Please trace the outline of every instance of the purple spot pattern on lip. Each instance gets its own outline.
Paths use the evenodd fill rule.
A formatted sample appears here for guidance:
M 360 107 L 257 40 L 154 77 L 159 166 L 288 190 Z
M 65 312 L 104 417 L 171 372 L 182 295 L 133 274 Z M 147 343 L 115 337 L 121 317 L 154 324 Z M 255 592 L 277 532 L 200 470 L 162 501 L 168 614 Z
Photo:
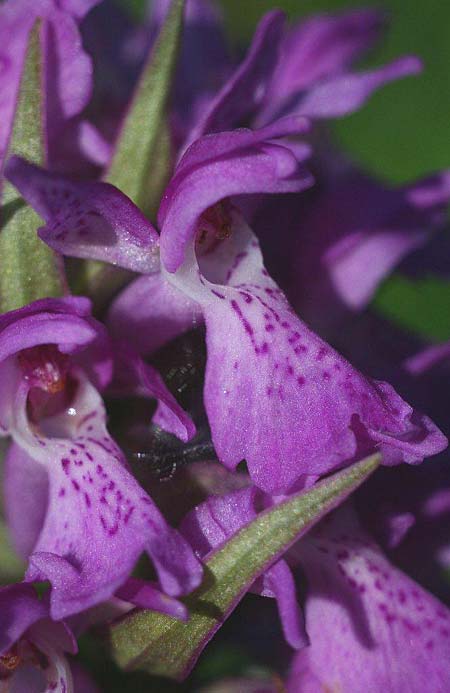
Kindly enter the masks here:
M 49 580 L 52 585 L 51 601 L 54 617 L 61 618 L 107 599 L 128 576 L 140 554 L 146 550 L 154 562 L 164 590 L 174 594 L 186 590 L 192 581 L 200 579 L 200 569 L 185 541 L 168 526 L 159 511 L 126 468 L 122 453 L 107 433 L 105 426 L 105 415 L 100 398 L 92 387 L 86 385 L 90 402 L 95 401 L 97 408 L 96 416 L 82 416 L 82 406 L 78 420 L 72 422 L 72 439 L 46 438 L 51 451 L 48 467 L 49 475 L 49 491 L 48 512 L 31 558 L 27 580 Z M 60 563 L 56 565 L 39 556 L 59 556 Z M 89 430 L 94 419 L 96 423 L 94 432 Z M 120 556 L 120 561 L 111 561 L 111 556 Z M 67 573 L 62 582 L 59 575 Z M 78 595 L 77 600 L 72 599 L 74 593 Z
M 205 388 L 205 404 L 215 447 L 223 464 L 232 469 L 244 458 L 254 482 L 263 489 L 272 492 L 286 491 L 303 475 L 327 473 L 342 464 L 380 449 L 386 464 L 395 464 L 404 461 L 413 464 L 443 449 L 443 436 L 427 418 L 416 414 L 388 384 L 366 378 L 308 328 L 292 310 L 281 290 L 265 273 L 258 245 L 247 227 L 238 225 L 233 230 L 234 238 L 227 251 L 222 245 L 215 265 L 213 256 L 203 266 L 207 276 L 199 278 L 198 287 L 188 286 L 190 296 L 202 305 L 207 331 L 208 355 Z M 233 270 L 228 284 L 211 283 L 210 279 L 222 279 L 224 256 Z M 236 248 L 247 250 L 236 264 Z M 218 292 L 226 298 L 217 299 Z
M 297 653 L 294 669 L 310 671 L 323 683 L 333 680 L 343 690 L 353 690 L 353 682 L 362 680 L 366 689 L 378 689 L 382 681 L 389 684 L 391 690 L 400 690 L 404 682 L 404 671 L 409 671 L 415 683 L 413 690 L 445 690 L 440 684 L 448 679 L 448 653 L 450 645 L 450 611 L 433 596 L 390 563 L 376 544 L 360 527 L 353 512 L 347 506 L 329 516 L 307 536 L 297 557 L 311 588 L 306 603 L 306 616 L 312 647 Z M 345 664 L 346 656 L 351 653 L 355 668 L 349 677 Z M 334 628 L 324 634 L 323 625 L 324 621 L 332 623 Z

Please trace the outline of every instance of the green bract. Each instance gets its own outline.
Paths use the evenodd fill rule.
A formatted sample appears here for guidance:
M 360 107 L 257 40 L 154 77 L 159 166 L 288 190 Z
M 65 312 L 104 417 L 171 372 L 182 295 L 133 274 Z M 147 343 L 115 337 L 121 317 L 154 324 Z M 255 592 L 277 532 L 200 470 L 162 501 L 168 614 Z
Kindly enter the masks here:
M 374 455 L 348 468 L 317 484 L 311 489 L 295 495 L 284 502 L 259 515 L 255 520 L 243 528 L 205 561 L 205 575 L 202 585 L 184 600 L 190 611 L 190 619 L 187 624 L 155 612 L 141 611 L 133 614 L 111 627 L 111 641 L 114 657 L 120 666 L 129 669 L 143 669 L 152 674 L 166 676 L 180 680 L 189 674 L 203 648 L 228 616 L 255 580 L 285 551 L 327 513 L 338 505 L 374 471 L 379 462 L 379 456 Z
M 3 179 L 0 242 L 0 254 L 2 265 L 0 276 L 0 310 L 4 312 L 18 308 L 40 298 L 61 296 L 64 292 L 64 283 L 59 260 L 53 251 L 40 240 L 36 232 L 41 223 L 40 218 L 32 208 L 26 205 L 17 191 L 11 184 Z M 43 102 L 41 83 L 42 61 L 40 42 L 40 27 L 38 22 L 31 32 L 18 97 L 13 129 L 8 150 L 9 154 L 19 154 L 36 163 L 44 163 L 44 144 L 42 116 Z

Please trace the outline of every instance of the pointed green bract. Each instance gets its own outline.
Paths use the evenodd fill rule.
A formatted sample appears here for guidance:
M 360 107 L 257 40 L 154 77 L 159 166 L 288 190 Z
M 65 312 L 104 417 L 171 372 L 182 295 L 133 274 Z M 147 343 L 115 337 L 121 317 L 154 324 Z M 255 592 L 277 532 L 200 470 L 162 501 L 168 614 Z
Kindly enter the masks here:
M 144 68 L 118 136 L 113 156 L 104 179 L 124 192 L 151 220 L 155 220 L 162 194 L 171 174 L 172 157 L 169 128 L 167 122 L 167 108 L 181 35 L 184 0 L 174 0 L 154 47 Z M 79 273 L 77 286 L 82 287 L 82 292 L 92 297 L 96 310 L 102 310 L 112 296 L 134 276 L 128 271 L 112 271 L 102 262 L 84 261 L 84 271 Z M 102 287 L 100 297 L 98 293 L 98 286 Z
M 3 179 L 2 191 L 0 246 L 1 267 L 0 278 L 0 310 L 4 312 L 21 307 L 34 300 L 45 297 L 62 295 L 64 285 L 60 262 L 54 252 L 38 238 L 37 229 L 42 223 L 41 219 L 31 207 L 27 206 L 14 187 Z M 18 96 L 13 129 L 8 150 L 9 154 L 18 154 L 36 163 L 43 164 L 44 155 L 42 112 L 42 90 L 41 86 L 42 60 L 40 41 L 40 26 L 38 22 L 31 32 Z
M 181 34 L 184 0 L 173 0 L 170 10 L 143 71 L 117 141 L 113 158 L 105 179 L 113 184 L 132 199 L 145 214 L 154 214 L 158 206 L 160 197 L 169 176 L 170 158 L 167 146 L 166 113 Z
M 233 536 L 226 544 L 212 554 L 205 563 L 205 575 L 202 585 L 184 600 L 190 611 L 190 618 L 187 624 L 151 611 L 141 611 L 133 614 L 112 626 L 110 636 L 113 654 L 119 666 L 129 669 L 144 669 L 150 673 L 181 680 L 190 672 L 202 650 L 254 581 L 292 545 L 327 513 L 345 500 L 375 469 L 379 463 L 379 456 L 374 455 L 317 484 L 309 490 L 295 495 L 284 502 L 263 513 Z

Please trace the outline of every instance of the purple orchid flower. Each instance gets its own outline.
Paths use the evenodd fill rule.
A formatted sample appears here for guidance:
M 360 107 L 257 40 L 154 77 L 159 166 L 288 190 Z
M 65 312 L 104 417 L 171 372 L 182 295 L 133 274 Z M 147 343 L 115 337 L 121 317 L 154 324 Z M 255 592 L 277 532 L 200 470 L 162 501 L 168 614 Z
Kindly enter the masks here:
M 74 687 L 70 666 L 64 653 L 76 654 L 77 650 L 76 642 L 70 630 L 64 623 L 51 621 L 48 607 L 44 601 L 39 600 L 33 587 L 26 584 L 15 584 L 0 589 L 0 608 L 2 616 L 0 626 L 0 689 L 5 690 L 13 690 L 18 693 L 36 693 L 40 691 L 60 693 L 79 693 L 94 689 L 86 687 Z
M 48 224 L 39 233 L 58 252 L 86 257 L 88 237 L 93 257 L 123 265 L 123 238 L 129 245 L 129 259 L 137 252 L 136 268 L 142 272 L 146 262 L 150 277 L 148 287 L 154 290 L 159 283 L 173 288 L 156 290 L 157 304 L 149 293 L 145 308 L 139 307 L 140 332 L 149 332 L 157 324 L 163 324 L 155 333 L 156 344 L 185 330 L 201 312 L 206 323 L 208 356 L 205 379 L 204 401 L 218 458 L 231 470 L 245 458 L 254 483 L 268 492 L 282 492 L 375 450 L 381 450 L 385 464 L 416 463 L 446 447 L 446 439 L 433 423 L 406 404 L 388 384 L 366 378 L 315 334 L 295 315 L 278 287 L 265 270 L 259 244 L 230 199 L 237 195 L 298 191 L 310 184 L 310 176 L 299 165 L 291 150 L 275 142 L 276 138 L 304 130 L 302 119 L 288 118 L 259 131 L 244 130 L 207 136 L 194 143 L 182 159 L 164 195 L 159 211 L 161 272 L 155 273 L 156 232 L 147 221 L 147 240 L 143 241 L 143 218 L 118 191 L 99 183 L 75 217 L 69 202 L 80 185 L 60 179 L 16 158 L 9 163 L 7 175 L 30 203 L 42 214 Z M 144 278 L 135 290 L 134 284 L 119 298 L 110 316 L 117 334 L 131 334 L 137 294 L 142 301 Z M 125 210 L 117 220 L 99 211 L 95 193 L 107 190 Z M 164 327 L 162 297 L 169 296 L 166 314 L 169 327 Z M 126 223 L 136 216 L 139 228 L 132 243 L 133 226 Z M 106 227 L 110 241 L 102 244 Z
M 191 143 L 206 133 L 216 132 L 250 122 L 255 127 L 261 127 L 287 115 L 301 115 L 313 119 L 342 117 L 360 108 L 375 90 L 389 82 L 421 71 L 421 63 L 414 57 L 404 57 L 380 68 L 354 74 L 350 69 L 351 63 L 371 46 L 378 34 L 381 24 L 381 16 L 372 10 L 358 10 L 334 16 L 317 16 L 286 31 L 284 24 L 284 15 L 279 11 L 268 12 L 262 19 L 255 32 L 254 38 L 245 58 L 207 106 L 187 137 L 182 152 Z
M 16 544 L 22 555 L 30 555 L 26 581 L 48 580 L 52 587 L 50 601 L 52 618 L 62 618 L 106 600 L 124 585 L 139 555 L 145 550 L 153 561 L 163 592 L 175 596 L 192 590 L 201 581 L 201 567 L 187 544 L 166 522 L 151 500 L 128 471 L 122 454 L 106 429 L 104 406 L 97 388 L 104 389 L 112 377 L 112 361 L 104 328 L 89 316 L 90 302 L 82 298 L 41 300 L 0 317 L 0 367 L 3 387 L 0 405 L 1 434 L 13 437 L 5 462 L 6 511 Z M 146 593 L 147 601 L 153 595 L 156 609 L 162 600 L 160 592 L 150 585 Z M 151 370 L 146 370 L 145 388 L 151 386 Z M 130 597 L 129 584 L 121 598 Z M 163 389 L 158 379 L 155 387 Z
M 377 690 L 383 686 L 389 691 L 401 690 L 406 674 L 414 691 L 426 690 L 425 682 L 429 680 L 431 690 L 446 690 L 450 679 L 450 669 L 447 656 L 450 645 L 450 611 L 433 596 L 390 563 L 370 536 L 363 530 L 351 505 L 347 502 L 297 543 L 281 560 L 269 569 L 263 579 L 269 592 L 261 591 L 261 585 L 251 587 L 263 595 L 276 597 L 286 640 L 299 651 L 295 656 L 288 686 L 288 691 L 322 691 L 324 687 L 338 686 L 343 690 L 359 690 L 362 681 L 366 690 Z M 248 487 L 219 496 L 212 496 L 189 513 L 181 524 L 181 529 L 201 557 L 223 543 L 254 518 L 256 513 L 277 501 L 252 487 Z M 307 582 L 304 622 L 296 600 L 292 566 L 298 566 Z M 393 527 L 388 542 L 398 535 L 398 527 Z M 377 525 L 383 520 L 377 512 Z M 367 503 L 367 489 L 362 488 Z M 449 508 L 447 496 L 444 507 Z
M 83 51 L 78 26 L 84 16 L 101 0 L 9 0 L 0 7 L 0 34 L 2 47 L 1 58 L 2 69 L 0 79 L 0 159 L 5 156 L 12 127 L 20 79 L 30 31 L 37 19 L 43 20 L 41 37 L 44 63 L 43 72 L 45 99 L 45 123 L 48 166 L 62 170 L 74 167 L 80 157 L 89 158 L 91 152 L 99 148 L 100 138 L 93 126 L 79 116 L 91 97 L 92 66 L 90 57 Z
M 346 506 L 327 518 L 296 546 L 296 552 L 309 586 L 305 607 L 306 626 L 311 645 L 296 654 L 288 683 L 288 692 L 317 691 L 332 687 L 344 690 L 385 690 L 391 692 L 408 689 L 414 693 L 425 690 L 446 691 L 450 683 L 449 653 L 450 649 L 450 611 L 433 596 L 388 562 L 372 539 L 362 530 L 350 508 Z

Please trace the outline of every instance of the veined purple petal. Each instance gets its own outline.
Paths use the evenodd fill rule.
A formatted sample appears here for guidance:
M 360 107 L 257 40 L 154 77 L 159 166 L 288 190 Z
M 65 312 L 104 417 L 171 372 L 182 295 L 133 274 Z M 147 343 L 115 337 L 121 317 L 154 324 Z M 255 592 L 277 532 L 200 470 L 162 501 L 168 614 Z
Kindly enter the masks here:
M 402 400 L 388 384 L 366 378 L 316 335 L 293 313 L 281 291 L 266 273 L 256 238 L 237 216 L 232 214 L 230 237 L 220 243 L 219 250 L 199 257 L 199 267 L 190 248 L 190 260 L 175 274 L 166 277 L 200 303 L 205 315 L 208 355 L 205 382 L 204 399 L 215 447 L 220 460 L 232 470 L 245 458 L 254 483 L 272 493 L 286 491 L 305 475 L 322 474 L 375 450 L 381 450 L 385 465 L 401 462 L 416 463 L 446 447 L 446 438 L 427 417 L 421 416 Z
M 446 691 L 450 682 L 450 670 L 448 657 L 450 633 L 450 611 L 434 597 L 389 563 L 379 549 L 357 525 L 355 520 L 338 511 L 333 518 L 326 520 L 301 543 L 301 564 L 308 578 L 309 592 L 306 602 L 306 622 L 311 645 L 296 654 L 287 689 L 291 693 L 307 690 L 318 691 L 331 686 L 350 691 L 365 690 L 385 690 L 391 692 L 408 689 L 412 693 L 420 693 L 425 690 Z
M 108 313 L 107 323 L 111 335 L 119 340 L 125 333 L 136 351 L 143 355 L 149 355 L 176 337 L 203 324 L 203 315 L 198 304 L 176 288 L 170 285 L 159 272 L 151 275 L 138 278 L 122 291 L 112 303 Z
M 290 96 L 312 86 L 318 81 L 341 72 L 363 53 L 369 49 L 378 37 L 384 20 L 378 10 L 370 9 L 363 9 L 350 11 L 335 15 L 318 15 L 300 22 L 287 32 L 281 44 L 279 59 L 271 80 L 265 101 L 270 110 L 270 103 L 277 103 L 279 108 Z
M 161 255 L 163 266 L 172 273 L 182 264 L 185 248 L 196 233 L 200 214 L 223 198 L 260 192 L 297 192 L 311 185 L 312 179 L 309 173 L 300 167 L 296 158 L 288 148 L 265 141 L 267 137 L 273 138 L 280 135 L 285 125 L 292 132 L 292 121 L 288 119 L 258 132 L 246 130 L 207 136 L 193 144 L 183 157 L 175 175 L 165 192 L 158 215 L 161 228 Z M 305 130 L 305 121 L 298 119 L 299 132 Z
M 254 111 L 263 100 L 267 84 L 277 60 L 280 41 L 284 24 L 284 15 L 279 11 L 272 11 L 265 15 L 256 29 L 252 44 L 244 60 L 214 98 L 204 115 L 189 134 L 185 146 L 196 140 L 203 135 L 228 129 L 232 126 L 243 124 L 244 120 L 253 115 Z
M 105 261 L 134 271 L 145 272 L 157 271 L 159 264 L 158 235 L 150 223 L 130 200 L 117 189 L 105 182 L 80 183 L 58 175 L 52 174 L 17 157 L 13 157 L 7 165 L 6 175 L 24 197 L 46 221 L 47 225 L 39 230 L 40 237 L 57 252 L 72 256 Z
M 109 598 L 127 579 L 139 555 L 145 550 L 151 555 L 163 590 L 173 596 L 194 588 L 201 579 L 201 568 L 187 543 L 166 524 L 163 517 L 126 468 L 122 454 L 107 432 L 102 400 L 83 369 L 83 348 L 96 343 L 98 332 L 95 321 L 85 314 L 90 304 L 82 299 L 46 299 L 0 317 L 0 363 L 2 381 L 1 406 L 2 433 L 11 435 L 15 443 L 23 452 L 14 452 L 15 459 L 28 465 L 30 458 L 48 474 L 48 499 L 45 517 L 28 562 L 27 580 L 49 580 L 51 584 L 51 614 L 56 618 L 75 613 Z M 30 549 L 31 536 L 21 537 Z M 20 484 L 20 468 L 14 481 Z M 9 506 L 15 500 L 8 497 Z M 26 493 L 25 485 L 19 492 Z

